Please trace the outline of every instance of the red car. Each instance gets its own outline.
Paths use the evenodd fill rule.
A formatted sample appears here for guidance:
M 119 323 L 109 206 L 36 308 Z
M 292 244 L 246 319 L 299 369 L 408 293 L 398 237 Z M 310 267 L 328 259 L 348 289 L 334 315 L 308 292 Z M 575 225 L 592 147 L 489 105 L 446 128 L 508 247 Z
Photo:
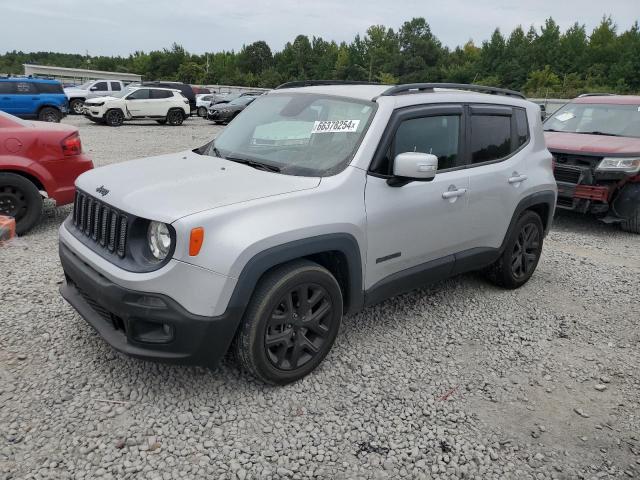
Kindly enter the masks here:
M 93 162 L 83 155 L 78 129 L 68 125 L 54 123 L 25 121 L 4 112 L 0 111 L 0 215 L 15 217 L 17 235 L 23 234 L 36 224 L 41 215 L 43 200 L 42 191 L 58 205 L 72 203 L 74 199 L 74 181 L 82 173 L 93 168 Z
M 597 215 L 607 223 L 620 223 L 623 230 L 640 234 L 640 96 L 609 95 L 605 94 L 592 95 L 588 94 L 575 99 L 558 110 L 544 122 L 546 144 L 554 158 L 554 172 L 558 188 L 558 200 L 557 207 Z

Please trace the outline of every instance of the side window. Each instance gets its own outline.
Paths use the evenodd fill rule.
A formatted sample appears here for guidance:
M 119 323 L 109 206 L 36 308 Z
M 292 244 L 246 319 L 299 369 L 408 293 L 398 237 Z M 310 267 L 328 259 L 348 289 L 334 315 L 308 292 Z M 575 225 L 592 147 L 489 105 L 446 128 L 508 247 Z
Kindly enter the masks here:
M 64 93 L 61 83 L 35 83 L 36 89 L 41 93 L 62 94 Z
M 10 82 L 6 81 L 8 82 L 0 82 L 0 94 L 12 94 L 16 93 L 15 84 L 15 82 Z
M 150 90 L 150 98 L 153 99 L 162 99 L 169 98 L 173 96 L 173 92 L 165 90 L 159 90 L 154 89 Z
M 107 82 L 96 82 L 92 88 L 93 91 L 108 91 L 108 87 Z
M 34 84 L 29 82 L 15 82 L 15 93 L 22 94 L 37 94 L 38 92 Z
M 529 137 L 529 130 L 527 118 L 526 114 L 526 110 L 518 108 L 514 110 L 515 114 L 517 134 L 516 143 L 516 149 L 523 145 L 528 141 Z
M 131 93 L 127 98 L 129 100 L 134 100 L 149 99 L 149 89 L 140 89 Z
M 110 82 L 111 86 L 111 90 L 114 91 L 119 91 L 121 90 L 121 86 L 119 82 Z
M 390 149 L 390 158 L 395 158 L 399 153 L 412 152 L 429 153 L 438 156 L 438 169 L 441 170 L 455 167 L 457 165 L 460 133 L 460 115 L 444 115 L 416 118 L 403 121 L 398 128 Z
M 496 160 L 507 156 L 512 152 L 511 141 L 511 116 L 501 115 L 491 115 L 473 114 L 471 117 L 471 137 L 470 141 L 471 159 L 472 164 Z

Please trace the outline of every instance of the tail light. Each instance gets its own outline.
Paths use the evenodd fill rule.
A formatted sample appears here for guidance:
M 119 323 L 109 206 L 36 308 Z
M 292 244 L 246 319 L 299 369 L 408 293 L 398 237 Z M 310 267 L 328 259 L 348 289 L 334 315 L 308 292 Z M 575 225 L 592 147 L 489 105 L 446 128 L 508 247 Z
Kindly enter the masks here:
M 80 138 L 77 132 L 69 136 L 64 139 L 61 144 L 64 156 L 69 156 L 78 155 L 82 153 L 82 146 Z

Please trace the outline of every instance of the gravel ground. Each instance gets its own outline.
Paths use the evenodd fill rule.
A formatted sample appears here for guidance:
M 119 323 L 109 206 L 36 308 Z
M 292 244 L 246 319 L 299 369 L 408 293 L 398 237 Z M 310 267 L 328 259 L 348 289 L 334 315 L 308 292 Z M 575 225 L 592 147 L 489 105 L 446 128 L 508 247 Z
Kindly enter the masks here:
M 346 319 L 331 354 L 316 372 L 294 385 L 277 388 L 257 384 L 228 361 L 215 371 L 142 362 L 113 352 L 57 293 L 62 274 L 57 257 L 57 228 L 71 209 L 48 206 L 41 226 L 0 252 L 0 478 L 104 479 L 397 478 L 634 478 L 640 477 L 640 356 L 639 307 L 640 238 L 582 216 L 559 214 L 546 241 L 542 260 L 532 280 L 518 291 L 502 291 L 474 275 L 466 275 L 388 301 Z M 73 117 L 65 121 L 80 126 L 84 146 L 97 165 L 200 146 L 220 129 L 196 117 L 177 129 L 144 122 L 114 129 Z

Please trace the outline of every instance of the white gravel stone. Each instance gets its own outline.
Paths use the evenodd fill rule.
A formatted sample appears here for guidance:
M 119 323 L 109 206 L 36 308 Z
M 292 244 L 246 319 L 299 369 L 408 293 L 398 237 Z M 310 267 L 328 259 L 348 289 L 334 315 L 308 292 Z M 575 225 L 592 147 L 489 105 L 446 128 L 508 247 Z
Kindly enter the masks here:
M 263 386 L 242 373 L 228 360 L 215 370 L 143 362 L 114 352 L 57 293 L 62 274 L 57 254 L 57 230 L 71 207 L 55 208 L 47 202 L 41 224 L 17 243 L 0 251 L 0 479 L 46 479 L 226 479 L 516 478 L 593 478 L 600 470 L 613 479 L 637 471 L 637 458 L 627 446 L 638 443 L 640 390 L 637 377 L 640 354 L 637 344 L 638 292 L 640 288 L 640 238 L 585 216 L 559 214 L 547 239 L 538 269 L 527 286 L 507 292 L 488 284 L 478 275 L 465 275 L 384 302 L 345 319 L 333 350 L 315 373 L 295 384 L 278 388 Z M 64 122 L 80 126 L 84 149 L 100 165 L 198 147 L 222 129 L 199 118 L 188 119 L 182 127 L 159 126 L 154 122 L 135 122 L 116 129 L 92 124 L 81 117 L 67 117 Z M 615 387 L 594 393 L 594 379 L 607 386 L 615 377 Z M 530 432 L 544 432 L 541 423 L 550 431 L 533 440 Z M 577 417 L 574 406 L 590 418 Z M 101 404 L 97 399 L 126 402 Z

